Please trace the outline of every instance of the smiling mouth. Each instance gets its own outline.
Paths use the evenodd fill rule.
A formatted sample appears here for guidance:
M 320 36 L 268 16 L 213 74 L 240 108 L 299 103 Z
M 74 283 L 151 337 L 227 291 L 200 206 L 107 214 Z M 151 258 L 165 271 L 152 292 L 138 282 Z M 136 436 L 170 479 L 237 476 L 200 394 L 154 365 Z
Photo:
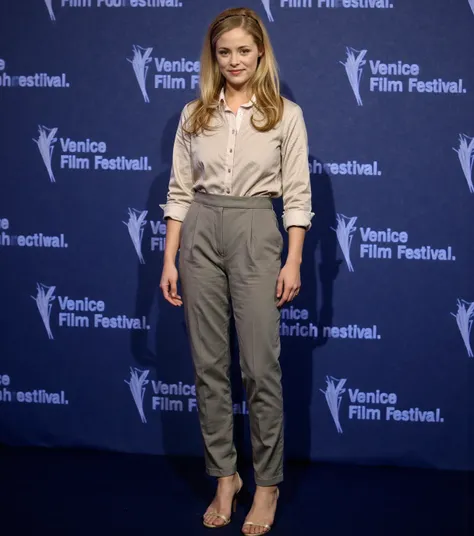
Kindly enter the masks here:
M 230 70 L 229 72 L 232 74 L 239 74 L 244 71 L 242 70 Z

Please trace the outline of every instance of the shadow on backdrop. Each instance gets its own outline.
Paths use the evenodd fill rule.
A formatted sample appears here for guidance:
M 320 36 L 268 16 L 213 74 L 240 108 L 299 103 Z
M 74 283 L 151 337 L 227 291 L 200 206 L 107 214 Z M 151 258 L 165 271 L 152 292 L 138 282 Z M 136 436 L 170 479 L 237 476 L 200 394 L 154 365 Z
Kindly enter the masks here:
M 323 326 L 332 326 L 333 316 L 333 287 L 342 261 L 337 259 L 337 236 L 331 228 L 336 228 L 336 215 L 335 202 L 330 177 L 324 169 L 324 165 L 317 155 L 309 154 L 310 162 L 317 161 L 321 166 L 321 174 L 311 174 L 313 220 L 311 228 L 305 238 L 301 276 L 302 285 L 300 295 L 285 307 L 294 310 L 306 309 L 308 313 L 308 321 L 301 320 L 300 325 L 306 325 L 310 322 L 317 327 L 317 336 L 299 337 L 291 334 L 291 327 L 296 325 L 299 320 L 285 320 L 282 312 L 281 329 L 281 359 L 285 414 L 285 459 L 300 460 L 300 464 L 294 465 L 291 474 L 285 481 L 286 494 L 290 497 L 298 491 L 301 479 L 305 477 L 305 467 L 311 460 L 311 405 L 313 385 L 313 360 L 318 358 L 317 349 L 329 342 L 323 336 Z M 281 82 L 281 94 L 292 101 L 298 102 L 287 83 Z M 275 202 L 275 209 L 279 215 L 283 212 L 282 199 Z M 286 259 L 287 245 L 287 233 L 282 231 L 285 241 L 285 249 L 281 260 Z M 318 147 L 317 139 L 310 139 L 310 145 Z M 323 132 L 323 125 L 315 130 Z
M 148 379 L 169 384 L 180 383 L 194 385 L 194 375 L 183 311 L 182 307 L 174 307 L 165 300 L 159 287 L 163 265 L 163 251 L 151 251 L 150 244 L 153 233 L 151 225 L 145 225 L 142 241 L 142 252 L 144 264 L 138 263 L 138 277 L 135 307 L 135 315 L 145 316 L 152 330 L 131 332 L 131 352 L 137 367 L 149 370 Z M 168 456 L 168 461 L 176 477 L 185 480 L 197 496 L 202 495 L 208 498 L 213 489 L 209 480 L 198 482 L 187 466 L 188 462 L 182 456 L 202 455 L 203 449 L 199 428 L 197 409 L 188 410 L 187 403 L 188 397 L 169 397 L 183 400 L 183 412 L 157 410 L 153 415 L 159 415 L 163 453 Z M 159 207 L 166 202 L 172 159 L 173 145 L 180 116 L 180 112 L 172 114 L 166 124 L 161 137 L 160 154 L 163 170 L 154 179 L 150 188 L 146 205 L 146 221 L 163 222 L 163 210 Z M 178 281 L 178 293 L 182 292 Z M 151 420 L 149 427 L 156 421 Z

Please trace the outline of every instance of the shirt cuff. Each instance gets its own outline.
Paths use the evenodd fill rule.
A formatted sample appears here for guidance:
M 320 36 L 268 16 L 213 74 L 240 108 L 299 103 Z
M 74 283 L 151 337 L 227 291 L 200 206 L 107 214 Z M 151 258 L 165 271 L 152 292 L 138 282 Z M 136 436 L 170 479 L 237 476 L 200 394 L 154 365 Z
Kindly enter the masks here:
M 179 221 L 183 222 L 189 209 L 188 205 L 184 205 L 173 203 L 169 203 L 167 204 L 160 204 L 159 206 L 163 209 L 164 213 L 164 219 L 168 218 Z
M 311 220 L 315 214 L 312 212 L 308 212 L 303 210 L 297 209 L 292 209 L 283 213 L 283 225 L 286 232 L 290 226 L 297 226 L 304 227 L 308 232 L 311 227 Z

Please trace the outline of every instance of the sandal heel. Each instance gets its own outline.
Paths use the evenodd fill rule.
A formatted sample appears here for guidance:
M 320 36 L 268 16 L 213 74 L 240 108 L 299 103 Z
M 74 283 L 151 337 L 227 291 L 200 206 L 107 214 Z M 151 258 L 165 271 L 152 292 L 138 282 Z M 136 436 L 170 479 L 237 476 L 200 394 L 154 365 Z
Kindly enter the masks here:
M 219 525 L 208 524 L 203 519 L 203 525 L 207 528 L 221 528 L 228 525 L 232 519 L 216 512 L 209 512 L 210 514 L 223 520 L 224 522 L 223 524 Z M 243 486 L 242 480 L 237 471 L 237 475 L 239 479 L 240 485 L 239 489 L 235 493 L 232 502 L 232 513 L 236 513 L 237 503 L 237 495 L 241 490 Z
M 245 521 L 242 527 L 242 533 L 245 534 L 249 534 L 243 532 L 243 527 L 247 526 L 246 525 L 250 526 L 254 526 L 263 528 L 264 530 L 263 532 L 253 533 L 252 532 L 252 536 L 263 536 L 267 534 L 271 530 L 273 525 L 266 524 L 262 523 L 257 523 L 249 521 Z M 276 495 L 276 500 L 278 503 L 279 495 L 279 488 L 277 488 Z

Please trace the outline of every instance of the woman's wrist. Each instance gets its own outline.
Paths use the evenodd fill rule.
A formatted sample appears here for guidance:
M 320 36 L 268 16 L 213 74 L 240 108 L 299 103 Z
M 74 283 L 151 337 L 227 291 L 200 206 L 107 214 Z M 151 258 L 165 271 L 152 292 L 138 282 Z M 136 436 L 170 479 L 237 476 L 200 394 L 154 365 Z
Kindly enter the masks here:
M 165 252 L 164 257 L 164 264 L 175 264 L 176 260 L 176 253 L 174 253 L 174 254 L 170 252 L 168 253 Z
M 302 257 L 300 256 L 288 255 L 286 260 L 286 264 L 292 264 L 300 266 L 302 263 Z

